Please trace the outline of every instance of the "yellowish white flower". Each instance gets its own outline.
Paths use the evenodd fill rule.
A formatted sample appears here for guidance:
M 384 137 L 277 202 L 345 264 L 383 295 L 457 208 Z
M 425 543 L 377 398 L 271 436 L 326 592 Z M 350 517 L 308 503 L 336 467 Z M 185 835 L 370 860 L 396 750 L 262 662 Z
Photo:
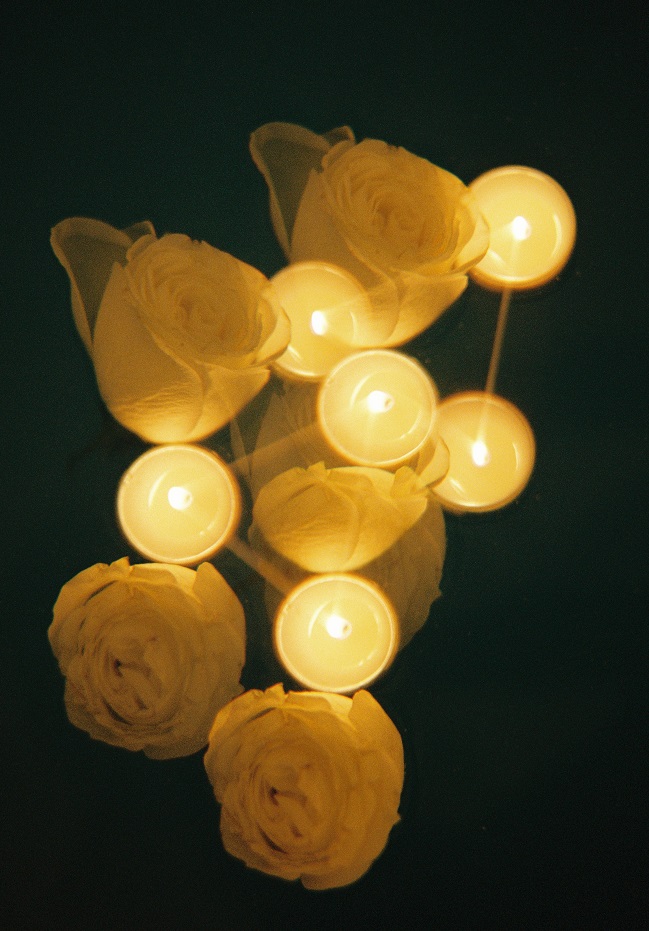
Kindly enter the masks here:
M 260 391 L 270 376 L 269 363 L 284 351 L 290 336 L 290 325 L 265 276 L 255 268 L 214 247 L 180 234 L 168 234 L 157 238 L 149 222 L 121 231 L 95 220 L 73 217 L 58 224 L 52 231 L 51 246 L 70 277 L 74 320 L 93 362 L 101 395 L 116 420 L 149 442 L 194 442 L 220 429 Z
M 296 467 L 280 474 L 261 489 L 253 508 L 253 519 L 268 544 L 276 551 L 309 572 L 348 572 L 357 569 L 375 559 L 395 544 L 397 540 L 421 518 L 428 506 L 428 492 L 409 468 L 403 467 L 394 474 L 383 469 L 351 466 L 328 469 L 320 462 L 306 469 Z
M 127 557 L 110 564 L 96 564 L 80 573 L 62 587 L 47 636 L 65 679 L 65 705 L 71 722 L 94 738 L 159 759 L 186 756 L 204 747 L 216 712 L 243 690 L 239 681 L 245 658 L 245 625 L 243 609 L 235 594 L 212 565 L 206 562 L 196 570 L 173 565 L 149 564 L 130 566 Z
M 285 692 L 280 684 L 264 691 L 248 691 L 221 710 L 214 721 L 205 758 L 206 770 L 221 808 L 221 832 L 225 849 L 250 867 L 289 880 L 299 879 L 309 889 L 326 889 L 348 885 L 361 877 L 384 849 L 392 826 L 399 820 L 398 810 L 404 777 L 403 747 L 397 728 L 374 698 L 366 691 L 358 691 L 353 698 L 324 692 Z

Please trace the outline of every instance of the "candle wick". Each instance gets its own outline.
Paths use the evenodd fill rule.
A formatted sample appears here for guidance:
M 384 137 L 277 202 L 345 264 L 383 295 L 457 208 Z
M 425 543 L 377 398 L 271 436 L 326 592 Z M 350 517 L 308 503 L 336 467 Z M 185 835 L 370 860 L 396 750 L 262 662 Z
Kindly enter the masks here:
M 505 288 L 502 293 L 488 372 L 485 388 L 485 393 L 489 395 L 493 395 L 495 391 L 495 385 L 500 363 L 503 342 L 507 321 L 512 292 L 511 288 Z

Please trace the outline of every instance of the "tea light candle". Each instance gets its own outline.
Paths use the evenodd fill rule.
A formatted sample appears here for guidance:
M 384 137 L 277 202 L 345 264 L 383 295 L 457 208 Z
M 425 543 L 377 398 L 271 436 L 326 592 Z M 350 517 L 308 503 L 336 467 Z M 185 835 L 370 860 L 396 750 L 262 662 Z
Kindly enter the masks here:
M 334 265 L 318 261 L 305 261 L 291 264 L 272 277 L 271 283 L 279 301 L 289 318 L 291 326 L 291 340 L 285 352 L 275 360 L 274 367 L 280 376 L 302 380 L 319 380 L 342 358 L 353 350 L 353 343 L 359 322 L 371 313 L 371 305 L 366 291 L 350 273 Z
M 358 576 L 346 574 L 330 574 L 310 577 L 295 588 L 281 604 L 274 622 L 274 644 L 279 660 L 294 679 L 310 689 L 350 694 L 366 686 L 388 668 L 395 656 L 399 642 L 398 622 L 392 605 L 377 586 Z
M 320 387 L 317 400 L 317 418 L 324 437 L 333 449 L 345 459 L 356 464 L 391 468 L 409 461 L 420 452 L 433 436 L 437 411 L 437 390 L 430 376 L 415 360 L 396 351 L 376 349 L 364 351 L 348 356 L 331 371 Z
M 484 258 L 470 270 L 470 275 L 478 284 L 493 290 L 535 288 L 548 282 L 560 272 L 570 257 L 576 239 L 576 218 L 572 204 L 565 190 L 550 176 L 535 169 L 516 165 L 497 168 L 481 175 L 470 184 L 469 188 L 490 228 L 490 246 Z
M 138 458 L 124 474 L 120 482 L 117 495 L 117 510 L 118 520 L 125 537 L 138 552 L 152 561 L 190 565 L 207 559 L 226 543 L 236 528 L 240 515 L 240 495 L 238 485 L 226 464 L 216 455 L 201 447 L 189 445 L 165 445 L 151 449 Z
M 441 402 L 438 409 L 439 434 L 449 449 L 449 469 L 443 480 L 433 488 L 443 507 L 456 512 L 483 512 L 498 509 L 513 501 L 525 488 L 533 469 L 535 458 L 535 442 L 532 430 L 527 420 L 518 408 L 500 396 L 484 392 L 468 392 L 450 396 Z

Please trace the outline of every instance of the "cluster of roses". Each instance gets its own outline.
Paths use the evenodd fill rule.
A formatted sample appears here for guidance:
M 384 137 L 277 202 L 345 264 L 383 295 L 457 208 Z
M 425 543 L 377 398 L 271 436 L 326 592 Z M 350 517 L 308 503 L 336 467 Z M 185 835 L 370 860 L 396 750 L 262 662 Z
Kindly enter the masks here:
M 397 818 L 404 773 L 403 748 L 396 726 L 366 690 L 349 697 L 322 692 L 285 692 L 282 686 L 242 693 L 240 678 L 245 659 L 245 619 L 240 601 L 211 563 L 195 569 L 161 564 L 134 565 L 125 558 L 86 569 L 64 586 L 55 605 L 49 639 L 66 680 L 65 701 L 70 721 L 96 738 L 161 759 L 191 754 L 206 746 L 205 765 L 221 808 L 221 831 L 226 850 L 257 869 L 320 889 L 349 884 L 362 875 L 382 850 Z M 272 363 L 290 342 L 290 323 L 264 274 L 214 247 L 176 233 L 158 237 L 148 221 L 121 231 L 95 220 L 71 217 L 53 228 L 52 247 L 70 277 L 74 319 L 94 366 L 101 395 L 115 419 L 150 443 L 198 442 L 232 421 L 269 382 Z M 451 174 L 403 150 L 371 139 L 357 144 L 347 127 L 319 136 L 292 124 L 272 123 L 253 133 L 250 152 L 269 185 L 272 224 L 289 261 L 324 260 L 346 269 L 367 290 L 372 307 L 367 346 L 399 346 L 427 328 L 465 290 L 467 270 L 485 254 L 489 234 L 464 185 Z M 377 469 L 326 468 L 321 452 L 293 442 L 286 460 L 248 457 L 253 466 L 246 475 L 255 504 L 250 543 L 283 559 L 283 572 L 297 580 L 303 572 L 346 571 L 359 567 L 383 587 L 398 611 L 402 647 L 423 623 L 438 592 L 446 544 L 441 510 L 410 468 L 389 474 Z M 252 440 L 261 449 L 278 436 L 290 439 L 308 407 L 309 391 L 293 385 L 275 393 Z M 328 517 L 312 539 L 307 510 Z M 250 439 L 238 427 L 232 438 L 248 454 Z

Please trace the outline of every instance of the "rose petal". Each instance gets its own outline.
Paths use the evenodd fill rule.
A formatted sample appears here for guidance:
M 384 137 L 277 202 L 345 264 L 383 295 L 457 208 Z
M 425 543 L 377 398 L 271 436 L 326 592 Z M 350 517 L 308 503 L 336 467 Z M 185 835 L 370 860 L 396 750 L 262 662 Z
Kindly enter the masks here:
M 439 277 L 432 276 L 428 277 L 415 272 L 400 272 L 395 278 L 395 286 L 399 295 L 399 311 L 398 320 L 388 339 L 382 345 L 386 347 L 395 347 L 408 342 L 436 321 L 446 309 L 459 298 L 469 284 L 466 275 L 458 275 Z
M 254 162 L 266 181 L 269 189 L 271 218 L 276 236 L 285 254 L 289 256 L 293 226 L 299 203 L 310 169 L 320 167 L 322 157 L 340 139 L 355 140 L 352 131 L 347 127 L 342 127 L 321 136 L 294 124 L 279 122 L 273 122 L 264 125 L 251 134 L 250 151 Z
M 253 507 L 253 518 L 268 544 L 284 557 L 310 572 L 348 572 L 356 570 L 375 559 L 395 544 L 402 535 L 420 519 L 427 506 L 427 492 L 410 469 L 400 469 L 396 474 L 380 469 L 350 466 L 327 470 L 322 462 L 305 469 L 297 467 L 280 474 L 261 489 Z M 411 481 L 406 481 L 404 474 L 411 476 Z
M 128 284 L 124 270 L 115 264 L 102 300 L 95 329 L 93 357 L 99 389 L 109 409 L 118 421 L 147 441 L 159 443 L 185 441 L 192 437 L 203 412 L 204 388 L 198 375 L 188 366 L 161 350 L 141 321 L 129 298 Z
M 81 217 L 72 217 L 61 222 L 52 229 L 50 241 L 53 251 L 68 274 L 70 280 L 73 315 L 77 329 L 90 355 L 92 356 L 93 333 L 103 293 L 115 262 L 124 264 L 127 250 L 140 237 L 154 233 L 153 226 L 147 221 L 135 224 L 123 230 L 119 230 L 103 222 Z
M 245 619 L 242 607 L 237 597 L 225 580 L 210 563 L 202 563 L 193 574 L 193 593 L 203 604 L 206 610 L 210 611 L 216 603 L 220 606 L 222 619 L 231 628 L 232 634 L 237 636 L 241 640 L 242 649 L 245 649 Z
M 384 592 L 394 607 L 399 618 L 399 649 L 403 649 L 418 630 L 427 622 L 432 602 L 441 595 L 440 586 L 446 550 L 446 535 L 443 511 L 437 502 L 431 497 L 425 512 L 418 522 L 402 535 L 396 544 L 372 562 L 363 566 L 363 576 L 378 585 Z
M 215 366 L 204 371 L 205 379 L 201 413 L 191 432 L 184 438 L 182 442 L 195 442 L 208 436 L 228 423 L 263 389 L 270 377 L 270 370 L 266 368 L 253 368 L 245 370 L 234 370 Z
M 54 617 L 47 635 L 66 681 L 65 702 L 70 721 L 96 739 L 131 750 L 143 750 L 152 758 L 165 759 L 194 753 L 204 745 L 216 713 L 242 690 L 239 680 L 245 656 L 243 609 L 233 592 L 213 567 L 205 563 L 200 572 L 183 567 L 146 564 L 130 567 L 127 558 L 110 565 L 99 564 L 77 575 L 64 586 L 54 608 Z

